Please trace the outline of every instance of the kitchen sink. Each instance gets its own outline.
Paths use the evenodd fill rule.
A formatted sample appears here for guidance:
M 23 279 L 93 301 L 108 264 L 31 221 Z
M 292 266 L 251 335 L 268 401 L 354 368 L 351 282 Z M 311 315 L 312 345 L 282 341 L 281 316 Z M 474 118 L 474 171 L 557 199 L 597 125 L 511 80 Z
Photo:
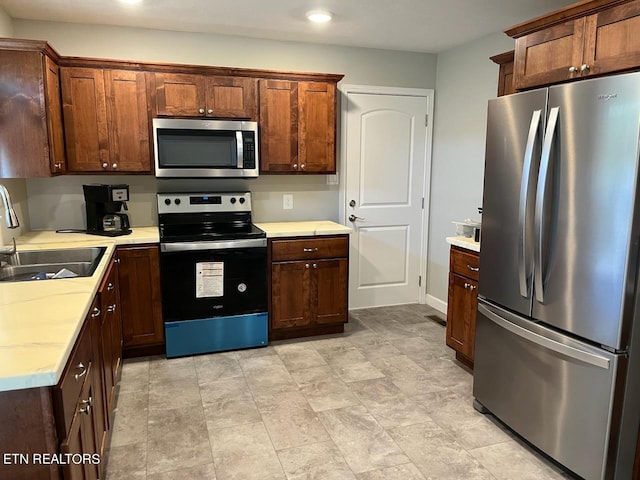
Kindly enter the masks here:
M 87 277 L 93 275 L 107 247 L 89 247 L 87 248 L 80 248 L 49 250 L 21 251 L 3 259 L 4 264 L 0 269 L 0 282 L 10 282 L 53 279 L 60 278 Z

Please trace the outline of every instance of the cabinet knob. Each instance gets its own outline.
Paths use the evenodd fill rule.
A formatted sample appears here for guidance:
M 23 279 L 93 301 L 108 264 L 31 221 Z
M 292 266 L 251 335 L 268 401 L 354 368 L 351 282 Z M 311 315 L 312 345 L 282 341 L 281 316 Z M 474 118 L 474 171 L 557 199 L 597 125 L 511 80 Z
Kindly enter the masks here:
M 298 166 L 297 162 L 296 164 L 293 165 L 293 169 L 296 170 L 297 170 Z
M 578 72 L 578 68 L 574 66 L 570 66 L 572 67 L 568 67 L 570 68 L 568 69 L 570 73 L 576 73 Z
M 100 309 L 96 307 L 97 308 L 94 308 L 91 314 L 92 319 L 93 318 L 98 317 L 101 313 Z
M 317 264 L 315 263 L 312 265 L 314 269 L 317 269 Z
M 107 169 L 108 167 L 108 163 L 104 162 L 103 164 L 102 162 L 102 167 L 103 169 Z
M 213 114 L 213 110 L 212 109 L 208 109 L 207 111 L 207 115 L 208 113 L 209 115 Z
M 118 168 L 118 164 L 117 163 L 113 163 L 112 166 L 113 169 L 117 169 Z
M 204 114 L 205 113 L 205 109 L 203 108 L 201 108 L 197 111 L 201 114 Z
M 115 264 L 119 264 L 121 263 L 121 259 L 120 258 L 116 258 L 115 260 L 114 258 L 114 262 Z
M 113 283 L 109 282 L 107 286 L 107 290 L 111 291 L 115 290 L 113 289 L 115 288 Z
M 587 64 L 583 64 L 582 66 L 581 64 L 580 71 L 583 72 L 588 72 L 590 68 L 591 67 Z
M 305 164 L 301 164 L 301 167 L 300 167 L 303 171 L 305 168 Z
M 62 168 L 62 164 L 58 162 L 54 164 L 54 168 L 57 170 L 60 170 Z
M 116 304 L 112 304 L 107 307 L 107 312 L 111 313 L 115 312 L 116 308 Z
M 305 264 L 305 267 L 306 269 L 310 268 L 310 264 L 306 263 L 308 264 Z

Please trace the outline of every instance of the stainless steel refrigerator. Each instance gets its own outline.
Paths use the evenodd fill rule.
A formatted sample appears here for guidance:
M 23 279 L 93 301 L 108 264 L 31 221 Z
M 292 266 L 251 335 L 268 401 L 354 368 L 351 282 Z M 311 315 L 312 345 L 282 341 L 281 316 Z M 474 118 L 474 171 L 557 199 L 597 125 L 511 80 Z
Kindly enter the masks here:
M 586 80 L 489 100 L 486 149 L 478 308 L 473 391 L 476 409 L 489 411 L 540 450 L 585 479 L 631 479 L 640 418 L 640 301 L 639 289 L 640 193 L 638 186 L 640 128 L 640 74 L 627 74 L 614 77 Z

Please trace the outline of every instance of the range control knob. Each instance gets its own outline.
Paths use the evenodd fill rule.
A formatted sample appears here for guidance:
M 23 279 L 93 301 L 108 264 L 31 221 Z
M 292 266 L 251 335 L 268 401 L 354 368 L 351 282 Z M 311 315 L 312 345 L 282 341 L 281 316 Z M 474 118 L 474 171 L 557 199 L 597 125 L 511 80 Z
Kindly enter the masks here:
M 168 198 L 167 197 L 164 201 L 165 205 L 169 205 L 171 204 L 171 200 Z
M 234 197 L 233 197 L 230 199 L 230 203 L 233 204 L 237 203 L 236 202 L 236 198 Z
M 245 198 L 243 197 L 242 196 L 239 200 L 240 204 L 244 204 L 245 202 Z
M 176 205 L 180 205 L 181 201 L 179 198 L 176 198 L 174 201 Z

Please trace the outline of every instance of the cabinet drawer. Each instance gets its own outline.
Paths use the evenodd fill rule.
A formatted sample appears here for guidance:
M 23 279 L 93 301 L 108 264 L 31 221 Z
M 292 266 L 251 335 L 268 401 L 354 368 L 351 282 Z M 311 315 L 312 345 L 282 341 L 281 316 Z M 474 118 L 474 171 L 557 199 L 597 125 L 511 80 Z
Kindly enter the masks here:
M 272 240 L 272 261 L 300 260 L 325 258 L 348 257 L 348 237 L 313 237 L 291 240 Z
M 471 252 L 461 249 L 455 247 L 451 247 L 450 266 L 450 272 L 475 280 L 479 280 L 479 255 L 475 252 Z
M 56 408 L 64 423 L 64 431 L 68 433 L 84 382 L 89 378 L 90 374 L 91 356 L 92 352 L 91 347 L 91 341 L 89 323 L 85 322 L 59 384 L 55 387 L 54 392 L 56 403 Z

